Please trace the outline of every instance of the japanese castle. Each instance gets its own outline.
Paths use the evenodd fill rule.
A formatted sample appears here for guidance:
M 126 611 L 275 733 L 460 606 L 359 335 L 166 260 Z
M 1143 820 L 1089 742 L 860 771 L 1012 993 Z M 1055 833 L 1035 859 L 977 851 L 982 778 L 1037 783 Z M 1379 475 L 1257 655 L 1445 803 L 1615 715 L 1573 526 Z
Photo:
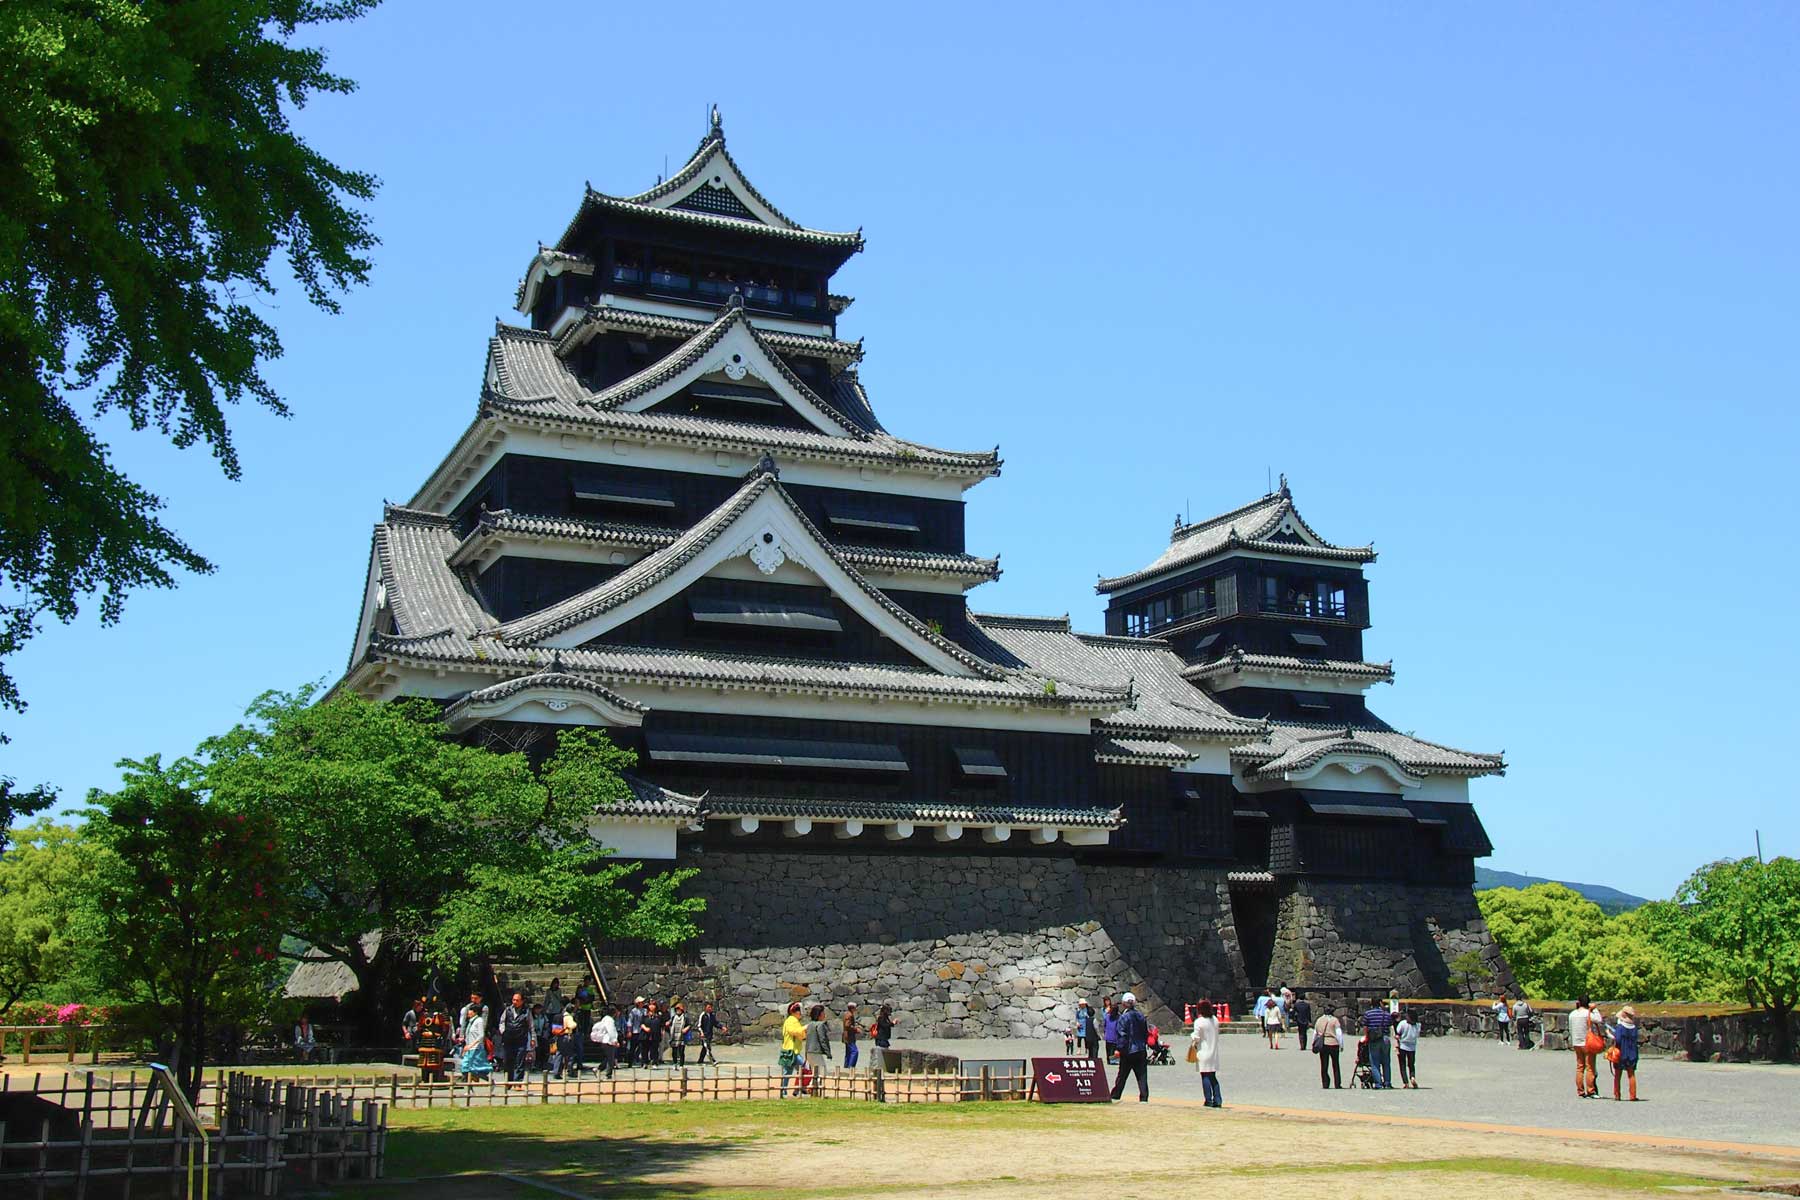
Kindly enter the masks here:
M 865 245 L 862 233 L 801 226 L 763 196 L 731 156 L 717 111 L 692 157 L 671 177 L 634 196 L 586 190 L 561 236 L 531 257 L 514 299 L 521 321 L 494 329 L 474 417 L 407 503 L 388 506 L 375 527 L 359 625 L 343 689 L 368 698 L 432 697 L 464 737 L 540 755 L 561 726 L 600 727 L 639 756 L 629 801 L 595 812 L 593 834 L 628 858 L 691 860 L 702 867 L 764 855 L 810 856 L 825 892 L 856 888 L 855 873 L 833 874 L 832 858 L 1074 861 L 1082 871 L 1153 868 L 1219 882 L 1244 982 L 1260 987 L 1279 939 L 1285 898 L 1335 882 L 1468 893 L 1474 860 L 1492 849 L 1467 795 L 1470 778 L 1504 772 L 1500 756 L 1457 750 L 1393 730 L 1366 707 L 1364 694 L 1394 671 L 1363 656 L 1372 548 L 1333 544 L 1302 518 L 1288 484 L 1216 518 L 1178 525 L 1156 561 L 1098 583 L 1107 603 L 1104 634 L 1075 632 L 1067 619 L 973 612 L 966 595 L 1000 575 L 999 561 L 965 547 L 964 494 L 1002 470 L 998 450 L 936 449 L 890 431 L 857 374 L 863 347 L 838 329 L 852 298 L 832 292 L 833 275 Z M 848 919 L 815 940 L 850 944 L 867 936 Z

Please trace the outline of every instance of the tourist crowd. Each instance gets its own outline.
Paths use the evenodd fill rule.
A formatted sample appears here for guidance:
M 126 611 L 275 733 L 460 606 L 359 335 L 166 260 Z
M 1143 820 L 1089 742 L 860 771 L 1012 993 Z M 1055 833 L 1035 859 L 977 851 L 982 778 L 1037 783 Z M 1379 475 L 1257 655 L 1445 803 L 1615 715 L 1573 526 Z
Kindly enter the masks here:
M 541 1001 L 530 1003 L 516 990 L 495 1017 L 480 991 L 472 992 L 451 1027 L 449 1060 L 463 1077 L 486 1080 L 499 1070 L 511 1082 L 534 1070 L 554 1079 L 579 1076 L 590 1067 L 610 1079 L 618 1070 L 715 1064 L 714 1040 L 728 1032 L 709 1001 L 694 1016 L 680 999 L 667 1002 L 636 996 L 628 1007 L 599 1003 L 584 983 L 566 1000 L 553 980 Z M 1297 1049 L 1316 1054 L 1321 1089 L 1344 1088 L 1343 1048 L 1352 1045 L 1351 1086 L 1379 1090 L 1397 1087 L 1417 1090 L 1420 1025 L 1395 996 L 1358 1002 L 1355 1040 L 1337 1013 L 1284 986 L 1265 988 L 1248 1014 L 1266 1048 L 1279 1051 L 1289 1033 L 1297 1036 Z M 842 1067 L 856 1068 L 865 1036 L 882 1050 L 891 1047 L 897 1018 L 887 1004 L 866 1025 L 852 1002 L 840 1017 L 830 1017 L 824 1004 L 793 1001 L 782 1023 L 779 1057 L 782 1097 L 816 1095 L 834 1060 L 834 1042 L 842 1047 Z M 1117 1069 L 1110 1097 L 1117 1101 L 1135 1077 L 1139 1101 L 1149 1100 L 1148 1066 L 1170 1063 L 1168 1043 L 1139 1007 L 1133 992 L 1104 996 L 1097 1007 L 1079 998 L 1064 1033 L 1064 1053 L 1103 1061 Z M 1612 1070 L 1614 1099 L 1638 1100 L 1639 1026 L 1634 1008 L 1626 1004 L 1612 1022 L 1584 996 L 1568 1014 L 1568 1033 L 1579 1097 L 1598 1097 L 1597 1064 L 1604 1059 Z M 1224 1106 L 1219 1078 L 1223 1011 L 1209 999 L 1193 1007 L 1186 1059 L 1200 1074 L 1205 1106 Z M 1492 1009 L 1502 1043 L 1529 1049 L 1536 1016 L 1526 1000 L 1500 997 Z M 422 999 L 402 1019 L 402 1039 L 413 1044 L 426 1014 Z M 311 1026 L 303 1020 L 293 1034 L 296 1051 L 309 1058 L 315 1047 Z

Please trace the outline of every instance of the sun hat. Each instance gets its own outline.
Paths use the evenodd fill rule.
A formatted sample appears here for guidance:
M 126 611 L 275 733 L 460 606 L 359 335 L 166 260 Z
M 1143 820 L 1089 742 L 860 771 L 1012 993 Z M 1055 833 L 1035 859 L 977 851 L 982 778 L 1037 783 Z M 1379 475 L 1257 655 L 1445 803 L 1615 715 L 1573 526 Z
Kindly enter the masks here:
M 1624 1005 L 1617 1014 L 1620 1019 L 1629 1020 L 1635 1023 L 1636 1017 L 1635 1009 L 1629 1005 Z
M 1130 992 L 1126 992 L 1120 998 L 1122 1003 L 1136 1003 L 1136 998 L 1134 994 Z

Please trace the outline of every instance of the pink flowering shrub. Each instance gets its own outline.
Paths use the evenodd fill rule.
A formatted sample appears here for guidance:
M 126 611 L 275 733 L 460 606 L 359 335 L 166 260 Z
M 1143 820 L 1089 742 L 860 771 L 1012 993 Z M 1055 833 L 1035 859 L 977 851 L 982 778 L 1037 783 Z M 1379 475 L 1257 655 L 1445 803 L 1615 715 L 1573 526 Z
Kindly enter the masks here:
M 70 1003 L 57 1008 L 55 1016 L 56 1022 L 63 1025 L 72 1025 L 80 1023 L 85 1013 L 85 1006 L 79 1003 Z

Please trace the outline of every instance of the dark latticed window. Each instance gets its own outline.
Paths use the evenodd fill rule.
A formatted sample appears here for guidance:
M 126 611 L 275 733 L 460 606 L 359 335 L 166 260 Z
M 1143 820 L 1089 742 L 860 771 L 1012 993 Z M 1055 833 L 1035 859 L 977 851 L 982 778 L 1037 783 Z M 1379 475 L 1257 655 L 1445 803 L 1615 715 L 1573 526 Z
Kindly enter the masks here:
M 674 205 L 676 208 L 747 220 L 756 220 L 755 215 L 727 188 L 703 185 Z

